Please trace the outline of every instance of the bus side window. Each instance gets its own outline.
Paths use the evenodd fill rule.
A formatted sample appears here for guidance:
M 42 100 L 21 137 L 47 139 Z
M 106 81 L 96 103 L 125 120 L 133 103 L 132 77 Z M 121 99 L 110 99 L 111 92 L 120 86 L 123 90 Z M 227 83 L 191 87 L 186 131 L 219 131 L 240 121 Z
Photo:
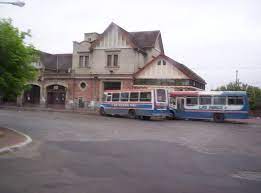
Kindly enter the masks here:
M 243 99 L 243 97 L 239 96 L 228 96 L 228 105 L 243 105 L 244 104 Z
M 133 92 L 131 93 L 130 94 L 130 101 L 138 101 L 139 97 L 139 93 L 137 92 Z
M 151 101 L 151 92 L 141 92 L 140 95 L 140 101 Z
M 226 97 L 222 96 L 214 96 L 213 104 L 216 105 L 226 105 Z
M 127 93 L 121 93 L 121 99 L 119 100 L 124 101 L 128 101 L 129 99 L 129 93 L 125 92 Z
M 108 93 L 106 99 L 107 102 L 110 102 L 112 98 L 111 93 Z
M 189 106 L 193 106 L 198 105 L 198 97 L 187 97 L 186 100 L 186 105 Z
M 112 101 L 119 101 L 120 95 L 120 93 L 112 93 Z
M 199 100 L 200 105 L 211 105 L 211 96 L 201 96 L 200 95 Z

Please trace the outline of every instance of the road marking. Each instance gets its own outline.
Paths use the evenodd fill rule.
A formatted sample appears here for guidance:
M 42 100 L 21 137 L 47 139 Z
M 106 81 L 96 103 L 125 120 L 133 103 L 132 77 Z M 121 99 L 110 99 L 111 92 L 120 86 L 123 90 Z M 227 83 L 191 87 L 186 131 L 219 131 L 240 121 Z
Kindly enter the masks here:
M 261 170 L 260 172 L 246 171 L 241 171 L 235 174 L 232 174 L 232 177 L 237 178 L 248 180 L 259 181 L 261 181 Z

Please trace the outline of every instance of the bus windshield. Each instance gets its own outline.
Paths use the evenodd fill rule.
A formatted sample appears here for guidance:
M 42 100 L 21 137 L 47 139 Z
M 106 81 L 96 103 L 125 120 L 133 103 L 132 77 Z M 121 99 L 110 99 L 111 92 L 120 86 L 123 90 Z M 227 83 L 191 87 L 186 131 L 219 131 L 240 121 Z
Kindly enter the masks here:
M 157 94 L 157 102 L 166 102 L 166 98 L 167 100 L 166 95 L 166 91 L 163 89 L 158 89 L 156 90 Z

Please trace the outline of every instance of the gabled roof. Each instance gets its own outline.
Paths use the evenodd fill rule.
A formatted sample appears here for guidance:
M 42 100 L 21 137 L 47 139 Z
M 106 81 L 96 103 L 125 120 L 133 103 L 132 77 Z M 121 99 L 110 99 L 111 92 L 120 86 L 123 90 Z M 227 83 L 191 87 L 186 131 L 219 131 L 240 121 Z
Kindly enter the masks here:
M 134 78 L 135 77 L 143 71 L 149 66 L 155 62 L 155 61 L 159 59 L 163 59 L 167 60 L 170 64 L 172 64 L 187 76 L 191 79 L 201 83 L 206 84 L 205 80 L 198 75 L 190 69 L 183 64 L 179 63 L 176 61 L 163 54 L 161 54 L 154 58 L 146 64 L 134 74 Z
M 44 52 L 40 51 L 40 61 L 44 67 L 45 69 L 50 70 L 61 70 L 66 71 L 72 67 L 72 54 L 51 54 Z
M 132 39 L 140 48 L 149 48 L 154 47 L 156 40 L 160 32 L 161 31 L 157 30 L 155 31 L 147 31 L 133 32 L 129 32 Z
M 105 30 L 102 34 L 100 34 L 99 38 L 92 43 L 91 48 L 92 49 L 96 46 L 99 41 L 102 40 L 104 36 L 111 28 L 116 26 L 122 33 L 125 38 L 126 36 L 127 41 L 131 46 L 133 48 L 137 48 L 144 52 L 144 49 L 147 48 L 151 48 L 155 46 L 155 43 L 157 39 L 160 35 L 160 31 L 159 30 L 151 31 L 130 32 L 127 31 L 116 24 L 112 22 Z M 161 46 L 163 51 L 163 46 L 161 41 Z

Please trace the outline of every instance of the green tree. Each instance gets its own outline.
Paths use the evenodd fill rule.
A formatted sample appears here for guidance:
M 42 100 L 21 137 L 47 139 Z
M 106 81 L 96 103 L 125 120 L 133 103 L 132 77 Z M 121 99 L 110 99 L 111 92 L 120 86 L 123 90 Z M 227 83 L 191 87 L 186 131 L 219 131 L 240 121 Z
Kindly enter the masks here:
M 221 91 L 246 91 L 248 95 L 249 99 L 250 109 L 255 110 L 253 109 L 261 108 L 261 88 L 260 88 L 246 84 L 239 82 L 231 82 L 226 85 L 221 86 L 214 90 Z
M 29 81 L 33 81 L 37 76 L 37 70 L 33 67 L 32 63 L 37 60 L 38 56 L 37 52 L 32 45 L 26 45 L 24 41 L 27 36 L 31 36 L 29 32 L 23 32 L 13 26 L 11 20 L 4 19 L 0 19 L 0 96 L 11 99 L 21 94 L 21 93 L 26 87 L 26 83 Z

